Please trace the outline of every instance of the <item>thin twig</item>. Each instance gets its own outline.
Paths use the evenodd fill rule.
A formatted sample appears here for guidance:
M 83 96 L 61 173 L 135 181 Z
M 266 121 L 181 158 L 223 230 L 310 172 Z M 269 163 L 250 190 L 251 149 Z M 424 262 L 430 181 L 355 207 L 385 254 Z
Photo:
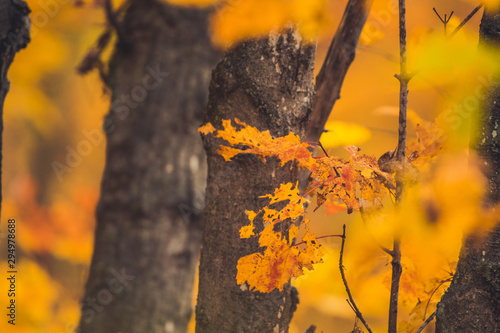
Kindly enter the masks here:
M 344 236 L 342 235 L 326 235 L 322 236 L 316 237 L 316 240 L 324 238 L 338 237 L 341 238 Z M 296 246 L 301 245 L 306 243 L 306 241 L 303 241 L 293 245 L 294 246 Z
M 449 278 L 440 282 L 440 284 L 436 287 L 434 289 L 430 295 L 425 308 L 423 317 L 425 318 L 427 311 L 429 305 L 432 298 L 434 294 L 443 284 L 447 282 L 451 282 L 453 278 L 453 276 Z
M 444 23 L 444 21 L 439 14 L 435 8 L 434 6 L 433 9 L 433 10 L 436 14 L 442 23 Z
M 480 4 L 472 10 L 472 11 L 460 24 L 450 35 L 448 38 L 450 39 L 454 37 L 454 36 L 469 20 L 476 14 L 479 9 L 483 7 L 483 4 Z
M 327 158 L 329 158 L 329 155 L 322 144 L 320 143 L 322 142 L 318 141 L 318 145 L 320 146 L 324 153 Z M 335 172 L 337 177 L 340 177 L 340 175 L 336 167 L 333 167 L 333 169 Z
M 442 23 L 443 23 L 444 27 L 444 35 L 446 36 L 447 29 L 447 25 L 453 15 L 454 11 L 453 10 L 448 18 L 446 14 L 444 14 L 444 19 L 442 18 L 441 17 L 435 8 L 434 6 L 433 9 L 436 14 Z
M 400 66 L 400 74 L 396 76 L 400 83 L 399 108 L 399 117 L 398 146 L 396 152 L 396 159 L 401 165 L 405 165 L 406 156 L 406 134 L 407 116 L 408 94 L 408 85 L 410 78 L 407 71 L 406 17 L 406 13 L 405 0 L 399 0 L 399 22 Z M 389 333 L 397 333 L 398 305 L 400 278 L 402 273 L 401 258 L 401 244 L 399 235 L 394 236 L 392 255 L 392 273 L 389 311 L 388 330 Z M 396 193 L 395 200 L 398 207 L 402 201 L 404 186 L 404 167 L 402 170 L 396 172 Z
M 329 155 L 326 151 L 324 147 L 321 143 L 322 142 L 318 141 L 318 144 L 323 151 L 326 157 L 329 157 Z
M 393 248 L 392 253 L 392 259 L 391 263 L 392 267 L 391 288 L 390 296 L 389 317 L 389 333 L 397 333 L 398 306 L 399 290 L 400 282 L 400 278 L 402 273 L 401 258 L 401 245 L 399 237 L 395 236 Z
M 419 333 L 423 331 L 428 324 L 433 320 L 436 314 L 436 310 L 435 312 L 428 317 L 430 318 L 427 318 L 427 319 L 420 327 L 415 333 Z
M 356 315 L 360 320 L 368 331 L 368 332 L 372 333 L 372 332 L 368 324 L 363 317 L 362 314 L 356 305 L 353 298 L 349 288 L 348 285 L 345 275 L 343 263 L 343 255 L 345 240 L 346 238 L 345 233 L 346 227 L 344 223 L 343 228 L 343 230 L 341 248 L 339 262 L 339 267 L 342 279 L 348 295 L 349 299 L 348 303 L 349 303 L 351 307 L 354 311 Z

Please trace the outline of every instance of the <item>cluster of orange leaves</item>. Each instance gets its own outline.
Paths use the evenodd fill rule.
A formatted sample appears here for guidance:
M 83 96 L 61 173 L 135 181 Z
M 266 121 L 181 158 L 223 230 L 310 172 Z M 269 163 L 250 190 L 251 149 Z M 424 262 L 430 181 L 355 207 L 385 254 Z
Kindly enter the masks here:
M 309 188 L 301 195 L 297 184 L 287 183 L 276 189 L 275 193 L 262 196 L 270 199 L 268 205 L 258 212 L 246 211 L 251 224 L 240 229 L 240 238 L 254 237 L 254 219 L 261 214 L 265 229 L 259 233 L 259 245 L 265 248 L 264 253 L 258 252 L 239 259 L 237 279 L 238 284 L 248 283 L 251 289 L 263 292 L 270 292 L 277 288 L 281 290 L 290 278 L 304 275 L 303 268 L 313 269 L 312 264 L 321 262 L 322 253 L 321 246 L 307 228 L 308 218 L 302 218 L 305 212 L 304 204 L 309 201 L 305 195 L 315 195 L 317 199 L 317 208 L 323 205 L 330 211 L 347 210 L 348 213 L 368 207 L 381 208 L 382 199 L 389 189 L 394 187 L 393 175 L 381 171 L 374 156 L 358 154 L 359 148 L 352 146 L 346 148 L 350 155 L 349 161 L 337 157 L 324 155 L 319 157 L 313 157 L 313 145 L 301 141 L 293 132 L 283 137 L 273 138 L 268 130 L 263 132 L 235 118 L 238 128 L 234 127 L 229 120 L 223 120 L 224 130 L 219 131 L 214 135 L 227 141 L 229 146 L 221 145 L 219 153 L 227 162 L 239 154 L 257 154 L 265 164 L 266 157 L 279 157 L 282 166 L 289 162 L 293 162 L 311 172 Z M 284 220 L 294 222 L 288 230 L 288 235 L 275 231 L 275 225 Z M 207 136 L 217 130 L 208 122 L 198 130 Z M 300 226 L 305 226 L 305 234 L 300 242 L 296 240 Z M 278 211 L 269 206 L 280 202 L 284 207 Z M 238 145 L 245 145 L 245 149 L 233 148 Z
M 308 231 L 304 205 L 309 202 L 307 196 L 316 197 L 316 209 L 322 205 L 331 214 L 345 209 L 347 213 L 361 211 L 367 228 L 371 224 L 380 230 L 370 236 L 377 242 L 381 233 L 388 233 L 390 238 L 403 232 L 413 235 L 411 239 L 405 239 L 409 246 L 415 242 L 429 241 L 428 247 L 436 249 L 434 242 L 446 242 L 441 234 L 454 234 L 453 239 L 460 240 L 460 232 L 470 233 L 479 221 L 485 225 L 485 215 L 479 211 L 482 190 L 480 185 L 469 188 L 470 195 L 456 199 L 465 199 L 464 210 L 449 206 L 452 199 L 443 201 L 443 194 L 436 189 L 456 192 L 456 187 L 469 182 L 480 183 L 480 174 L 471 174 L 474 178 L 463 177 L 452 182 L 441 174 L 434 175 L 440 180 L 433 183 L 423 181 L 430 175 L 424 173 L 432 160 L 446 150 L 449 143 L 439 116 L 434 122 L 423 121 L 415 112 L 409 112 L 409 119 L 414 123 L 416 138 L 408 143 L 406 160 L 402 163 L 395 161 L 393 150 L 378 159 L 374 156 L 358 154 L 360 149 L 354 146 L 345 147 L 350 156 L 346 160 L 325 154 L 318 157 L 313 156 L 314 144 L 303 142 L 293 132 L 283 137 L 273 138 L 268 130 L 263 132 L 236 119 L 222 121 L 223 130 L 216 130 L 209 122 L 198 130 L 205 135 L 213 135 L 226 141 L 217 152 L 228 162 L 238 154 L 256 154 L 265 164 L 267 156 L 280 158 L 282 168 L 288 162 L 310 171 L 309 187 L 301 193 L 298 184 L 286 183 L 277 188 L 274 193 L 261 196 L 269 199 L 268 204 L 257 212 L 247 211 L 250 223 L 240 229 L 240 238 L 259 237 L 260 251 L 241 258 L 238 262 L 237 284 L 247 283 L 250 289 L 265 292 L 280 289 L 293 277 L 298 277 L 305 274 L 304 267 L 311 271 L 314 264 L 322 262 L 323 250 L 317 239 L 342 235 L 317 236 Z M 420 325 L 427 315 L 436 309 L 437 301 L 444 292 L 453 275 L 453 256 L 447 256 L 450 270 L 447 276 L 431 276 L 428 271 L 435 269 L 435 263 L 424 269 L 414 260 L 436 254 L 418 246 L 421 255 L 416 259 L 409 248 L 404 248 L 408 255 L 403 258 L 405 271 L 401 279 L 402 303 L 416 304 L 410 312 L 409 320 L 401 323 L 402 331 L 410 331 Z M 382 204 L 385 194 L 392 195 L 395 188 L 396 170 L 405 169 L 405 180 L 412 189 L 398 211 L 389 217 Z M 428 214 L 430 204 L 440 206 L 440 224 L 426 216 L 420 221 L 421 214 Z M 290 226 L 285 232 L 277 231 L 277 224 L 286 221 Z M 263 222 L 263 230 L 256 235 L 255 219 Z M 303 237 L 298 239 L 299 227 L 304 227 Z M 401 217 L 400 210 L 406 210 L 413 213 Z M 406 222 L 400 226 L 396 222 L 402 217 Z M 380 220 L 384 220 L 384 226 L 377 224 Z M 450 249 L 440 249 L 448 254 Z M 450 197 L 447 191 L 444 197 Z

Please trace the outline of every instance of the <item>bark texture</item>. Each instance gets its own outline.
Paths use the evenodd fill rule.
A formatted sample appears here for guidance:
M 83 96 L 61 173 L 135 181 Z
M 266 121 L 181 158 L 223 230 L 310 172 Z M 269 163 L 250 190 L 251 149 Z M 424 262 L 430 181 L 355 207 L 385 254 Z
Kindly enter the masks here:
M 16 53 L 20 50 L 26 47 L 30 40 L 30 21 L 28 16 L 30 10 L 25 2 L 21 0 L 0 0 L 0 210 L 2 201 L 1 186 L 1 173 L 3 121 L 3 109 L 5 99 L 10 87 L 10 83 L 7 77 L 8 70 L 14 59 Z
M 208 162 L 208 172 L 204 229 L 202 245 L 198 301 L 196 311 L 197 333 L 226 332 L 288 332 L 288 327 L 298 300 L 295 289 L 287 283 L 282 291 L 276 290 L 268 294 L 248 290 L 248 285 L 236 285 L 237 261 L 243 256 L 260 251 L 256 238 L 239 239 L 239 229 L 249 223 L 245 210 L 259 211 L 269 200 L 258 197 L 273 192 L 279 184 L 298 181 L 298 169 L 290 163 L 280 168 L 279 161 L 269 158 L 265 164 L 256 156 L 239 156 L 227 163 L 217 152 L 222 140 L 208 134 L 204 139 Z M 290 32 L 282 35 L 272 35 L 266 39 L 244 42 L 228 52 L 213 73 L 208 106 L 205 122 L 211 122 L 217 129 L 221 129 L 222 120 L 237 118 L 263 131 L 268 129 L 273 136 L 283 136 L 292 131 L 303 137 L 311 111 L 314 88 L 313 82 L 314 46 L 304 44 L 297 33 Z M 262 220 L 256 219 L 256 233 L 263 229 Z M 286 231 L 288 225 L 282 223 L 281 228 Z
M 201 124 L 206 106 L 211 71 L 218 59 L 208 36 L 208 10 L 178 8 L 157 0 L 133 0 L 119 25 L 120 37 L 110 63 L 109 81 L 112 92 L 112 106 L 103 123 L 107 138 L 106 163 L 101 186 L 101 195 L 96 212 L 97 222 L 94 251 L 82 306 L 80 332 L 145 332 L 184 333 L 192 313 L 192 292 L 201 239 L 203 202 L 206 174 L 205 152 L 196 128 Z
M 436 333 L 455 333 L 464 332 L 473 333 L 500 332 L 500 224 L 488 236 L 485 242 L 479 242 L 472 236 L 465 240 L 462 248 L 456 273 L 451 285 L 438 305 L 436 327 Z M 499 84 L 500 77 L 497 73 L 494 87 L 489 90 L 483 110 L 479 118 L 479 134 L 475 148 L 484 163 L 484 173 L 488 180 L 488 189 L 485 205 L 490 206 L 500 201 L 500 134 L 500 93 Z M 500 11 L 494 11 L 486 9 L 483 16 L 480 28 L 480 45 L 484 47 L 494 47 L 498 49 L 500 45 Z

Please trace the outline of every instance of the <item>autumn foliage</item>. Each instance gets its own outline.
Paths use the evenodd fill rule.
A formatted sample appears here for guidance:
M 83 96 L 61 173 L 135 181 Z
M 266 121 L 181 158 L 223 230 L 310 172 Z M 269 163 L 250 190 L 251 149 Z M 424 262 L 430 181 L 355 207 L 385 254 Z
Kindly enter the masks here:
M 299 167 L 306 168 L 311 171 L 309 187 L 305 195 L 316 196 L 316 209 L 323 205 L 330 210 L 344 205 L 349 213 L 364 208 L 381 207 L 383 198 L 387 191 L 394 189 L 393 175 L 381 171 L 374 156 L 359 155 L 357 146 L 346 147 L 350 154 L 349 160 L 345 161 L 338 157 L 323 156 L 313 157 L 313 146 L 308 143 L 303 143 L 297 135 L 291 133 L 284 137 L 273 138 L 268 131 L 262 132 L 236 119 L 235 123 L 242 128 L 237 130 L 228 119 L 223 121 L 224 130 L 217 132 L 216 137 L 224 138 L 231 146 L 246 145 L 247 149 L 238 149 L 228 146 L 222 146 L 218 152 L 229 162 L 236 154 L 258 154 L 265 164 L 265 157 L 272 156 L 280 158 L 282 167 L 289 162 L 295 162 Z M 299 194 L 298 184 L 286 183 L 276 189 L 274 194 L 269 194 L 262 196 L 270 199 L 269 204 L 258 212 L 246 211 L 251 223 L 240 230 L 240 238 L 254 237 L 254 219 L 261 214 L 264 224 L 264 229 L 259 235 L 259 245 L 265 248 L 264 253 L 255 253 L 239 259 L 237 280 L 239 284 L 247 282 L 251 288 L 264 292 L 269 292 L 276 288 L 282 289 L 283 285 L 291 278 L 303 275 L 303 268 L 313 269 L 312 265 L 322 261 L 322 251 L 315 235 L 311 235 L 307 228 L 308 218 L 301 219 L 305 213 L 306 196 Z M 303 246 L 294 245 L 298 232 L 298 226 L 291 224 L 287 236 L 275 231 L 275 224 L 288 220 L 296 223 L 299 219 L 307 232 L 298 243 Z M 209 122 L 198 130 L 205 134 L 212 133 L 215 129 Z M 280 211 L 273 209 L 269 206 L 281 202 L 287 202 Z
M 228 130 L 218 131 L 228 143 L 221 149 L 229 160 L 236 154 L 255 154 L 265 161 L 268 156 L 278 156 L 283 163 L 296 163 L 316 173 L 309 188 L 301 193 L 295 184 L 284 184 L 274 193 L 261 193 L 270 200 L 259 212 L 248 212 L 249 224 L 242 229 L 242 236 L 262 238 L 263 232 L 254 236 L 254 223 L 276 224 L 275 218 L 298 221 L 307 200 L 313 201 L 307 215 L 319 205 L 315 218 L 324 213 L 336 215 L 321 219 L 304 219 L 300 225 L 280 234 L 268 228 L 261 242 L 261 251 L 246 258 L 245 268 L 237 281 L 247 283 L 260 291 L 278 288 L 291 277 L 301 293 L 301 304 L 290 327 L 291 332 L 303 332 L 305 323 L 310 324 L 309 315 L 315 313 L 324 327 L 335 317 L 341 323 L 352 319 L 353 313 L 345 301 L 345 293 L 338 277 L 338 238 L 320 238 L 336 231 L 343 222 L 348 226 L 346 272 L 362 308 L 373 317 L 380 316 L 385 324 L 387 289 L 381 286 L 389 284 L 388 259 L 379 245 L 387 246 L 395 233 L 403 234 L 402 311 L 412 312 L 400 329 L 408 332 L 431 313 L 453 274 L 463 234 L 473 232 L 479 225 L 492 226 L 493 217 L 480 208 L 485 184 L 477 164 L 461 143 L 469 140 L 464 128 L 491 84 L 490 74 L 498 69 L 498 57 L 487 57 L 477 50 L 477 30 L 481 11 L 451 40 L 443 38 L 442 27 L 432 11 L 433 5 L 441 12 L 456 12 L 447 27 L 451 32 L 471 10 L 481 2 L 495 6 L 499 0 L 478 1 L 472 0 L 442 3 L 426 0 L 412 2 L 408 11 L 409 68 L 419 71 L 411 86 L 412 107 L 420 117 L 410 118 L 414 130 L 409 132 L 408 159 L 417 172 L 419 182 L 412 187 L 398 211 L 391 205 L 393 174 L 383 170 L 374 156 L 359 154 L 368 151 L 380 156 L 394 148 L 395 119 L 393 111 L 398 88 L 394 78 L 398 19 L 391 6 L 395 1 L 374 1 L 372 12 L 362 33 L 358 53 L 342 89 L 342 97 L 321 140 L 326 148 L 356 144 L 364 150 L 351 149 L 344 160 L 336 156 L 344 152 L 335 148 L 332 154 L 316 157 L 308 152 L 315 144 L 303 143 L 292 133 L 285 138 L 277 138 L 253 128 L 226 120 Z M 102 92 L 102 85 L 97 74 L 83 77 L 77 75 L 75 69 L 101 34 L 106 21 L 97 1 L 29 1 L 32 21 L 32 39 L 27 48 L 18 54 L 9 72 L 10 88 L 5 105 L 2 221 L 14 216 L 20 220 L 19 248 L 23 253 L 20 301 L 24 317 L 16 328 L 21 332 L 73 332 L 79 317 L 79 303 L 91 254 L 95 209 L 104 159 L 104 141 L 59 181 L 50 168 L 50 161 L 65 161 L 67 146 L 74 149 L 84 139 L 83 130 L 101 129 L 103 116 L 109 109 L 110 97 Z M 223 0 L 211 19 L 214 41 L 219 45 L 227 46 L 242 39 L 264 35 L 277 24 L 281 29 L 288 21 L 304 23 L 302 31 L 306 37 L 319 32 L 317 69 L 319 68 L 346 1 L 283 1 Z M 175 4 L 214 5 L 215 0 L 168 0 Z M 362 220 L 358 214 L 345 215 L 349 208 L 367 212 Z M 58 11 L 47 12 L 49 3 L 58 3 Z M 7 332 L 10 328 L 4 319 L 0 324 L 0 331 Z M 253 145 L 247 138 L 251 138 L 266 146 Z M 2 290 L 7 290 L 5 279 L 0 285 Z M 435 122 L 430 122 L 438 113 L 442 116 Z M 324 264 L 311 266 L 309 261 L 320 262 Z M 2 307 L 8 298 L 2 293 Z M 378 214 L 368 214 L 369 207 Z
M 447 233 L 454 235 L 471 232 L 481 223 L 484 231 L 494 224 L 494 216 L 480 209 L 480 199 L 482 195 L 481 175 L 473 166 L 469 172 L 461 168 L 456 180 L 469 192 L 463 209 L 459 209 L 445 202 L 450 190 L 458 190 L 455 185 L 443 183 L 446 178 L 442 174 L 435 178 L 450 157 L 439 159 L 438 155 L 446 149 L 446 134 L 438 122 L 426 122 L 412 111 L 410 118 L 415 124 L 416 138 L 409 143 L 408 155 L 405 163 L 396 163 L 393 150 L 377 158 L 372 155 L 359 154 L 360 149 L 354 146 L 345 147 L 350 157 L 345 159 L 324 153 L 319 156 L 313 154 L 316 144 L 303 142 L 293 132 L 283 137 L 273 138 L 268 131 L 261 132 L 239 120 L 234 120 L 236 127 L 228 120 L 223 120 L 223 129 L 218 131 L 209 122 L 198 130 L 205 135 L 214 135 L 225 140 L 228 145 L 221 145 L 218 152 L 227 162 L 239 154 L 256 154 L 265 164 L 267 156 L 280 158 L 282 168 L 291 163 L 310 172 L 308 188 L 301 193 L 298 184 L 286 183 L 275 189 L 274 193 L 260 196 L 270 200 L 260 211 L 246 211 L 250 223 L 240 229 L 240 238 L 258 237 L 262 250 L 244 257 L 238 261 L 237 284 L 247 283 L 251 290 L 266 292 L 282 288 L 289 280 L 303 275 L 308 270 L 313 270 L 314 264 L 323 263 L 324 250 L 318 239 L 342 235 L 329 235 L 318 237 L 309 231 L 305 208 L 310 196 L 316 198 L 315 210 L 322 206 L 331 214 L 344 210 L 349 214 L 355 211 L 361 212 L 367 228 L 371 230 L 373 239 L 381 249 L 385 248 L 384 242 L 396 235 L 404 236 L 410 246 L 405 246 L 404 269 L 401 285 L 402 299 L 410 303 L 416 303 L 409 321 L 402 323 L 401 327 L 409 330 L 420 325 L 421 319 L 434 310 L 439 297 L 451 280 L 454 265 L 446 261 L 456 256 L 457 252 L 449 252 L 450 244 L 442 246 L 438 243 L 446 244 L 450 240 L 442 237 Z M 405 170 L 405 183 L 410 188 L 400 208 L 394 205 L 395 178 L 397 171 Z M 276 225 L 285 221 L 291 222 L 287 232 L 277 231 Z M 255 235 L 255 223 L 258 218 L 262 219 L 263 230 Z M 431 274 L 437 269 L 441 269 L 447 274 Z M 425 261 L 420 260 L 427 255 L 436 257 Z M 298 237 L 300 228 L 304 228 L 302 239 Z M 449 219 L 451 215 L 455 220 L 455 226 Z M 458 246 L 455 242 L 452 246 L 457 251 Z M 457 163 L 461 158 L 451 158 Z M 422 244 L 414 243 L 418 239 Z

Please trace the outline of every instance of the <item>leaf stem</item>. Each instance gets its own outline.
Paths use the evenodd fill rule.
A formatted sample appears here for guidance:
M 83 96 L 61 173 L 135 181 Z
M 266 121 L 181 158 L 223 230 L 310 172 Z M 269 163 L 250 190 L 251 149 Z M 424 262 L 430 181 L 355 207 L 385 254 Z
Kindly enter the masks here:
M 353 298 L 346 279 L 344 270 L 343 261 L 343 254 L 346 236 L 345 233 L 346 227 L 344 223 L 343 228 L 343 234 L 341 235 L 342 239 L 340 254 L 339 261 L 339 267 L 342 279 L 347 293 L 349 298 L 348 302 L 352 309 L 368 331 L 369 333 L 373 333 L 372 332 L 368 324 L 363 317 L 362 313 L 360 311 L 356 305 Z
M 321 143 L 322 142 L 318 141 L 318 145 L 320 146 L 324 153 L 326 157 L 329 157 L 329 155 L 326 151 L 324 147 Z

